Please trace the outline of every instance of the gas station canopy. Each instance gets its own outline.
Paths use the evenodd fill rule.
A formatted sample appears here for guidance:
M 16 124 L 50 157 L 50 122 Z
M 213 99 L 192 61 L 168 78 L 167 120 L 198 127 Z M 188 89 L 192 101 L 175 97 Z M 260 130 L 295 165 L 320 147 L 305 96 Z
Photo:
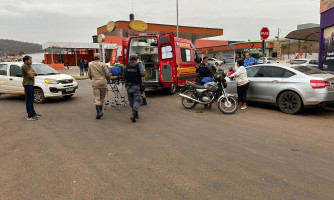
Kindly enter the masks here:
M 97 35 L 102 34 L 112 36 L 120 36 L 126 38 L 136 34 L 145 33 L 151 33 L 159 35 L 162 34 L 173 32 L 176 37 L 177 27 L 173 25 L 168 25 L 156 24 L 141 22 L 145 24 L 145 30 L 141 31 L 136 31 L 131 28 L 131 22 L 127 21 L 118 21 L 111 24 L 114 26 L 110 29 L 108 26 L 110 22 L 106 25 L 97 28 Z M 223 29 L 213 28 L 203 28 L 195 27 L 179 26 L 179 37 L 190 40 L 194 42 L 198 39 L 224 35 L 223 34 Z
M 313 28 L 309 28 L 297 30 L 291 32 L 284 38 L 298 40 L 312 41 L 319 42 L 320 34 L 320 27 L 315 27 Z
M 99 49 L 99 44 L 97 43 L 83 43 L 65 42 L 47 42 L 41 45 L 43 50 L 56 49 Z M 104 44 L 104 48 L 107 49 L 116 49 L 118 45 L 114 44 Z

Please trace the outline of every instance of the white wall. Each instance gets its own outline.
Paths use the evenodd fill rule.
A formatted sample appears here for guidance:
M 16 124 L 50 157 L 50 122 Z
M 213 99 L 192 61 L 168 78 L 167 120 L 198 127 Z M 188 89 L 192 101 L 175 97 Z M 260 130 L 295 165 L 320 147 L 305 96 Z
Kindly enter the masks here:
M 27 55 L 32 57 L 32 61 L 35 63 L 42 63 L 42 60 L 44 60 L 44 53 L 35 53 L 33 54 L 24 54 L 23 57 Z
M 312 56 L 311 54 L 307 54 L 307 56 L 304 54 L 299 58 L 304 59 L 306 58 L 307 59 L 314 59 L 318 60 L 318 55 L 320 54 L 316 53 L 312 53 Z M 299 54 L 290 54 L 289 56 L 287 55 L 281 55 L 281 61 L 283 61 L 289 59 L 293 59 Z

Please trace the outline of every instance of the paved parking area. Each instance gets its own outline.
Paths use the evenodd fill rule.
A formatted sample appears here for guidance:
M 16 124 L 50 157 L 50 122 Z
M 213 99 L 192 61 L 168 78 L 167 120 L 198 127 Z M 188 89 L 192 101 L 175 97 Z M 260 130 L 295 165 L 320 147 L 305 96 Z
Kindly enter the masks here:
M 148 93 L 148 106 L 140 108 L 140 119 L 134 125 L 129 119 L 131 111 L 129 107 L 124 107 L 119 111 L 115 108 L 104 111 L 104 117 L 100 120 L 96 120 L 92 92 L 89 80 L 79 80 L 79 91 L 70 100 L 56 99 L 49 99 L 46 103 L 35 105 L 37 112 L 44 116 L 39 121 L 26 121 L 25 102 L 23 97 L 6 95 L 0 97 L 0 199 L 114 199 L 234 199 L 332 199 L 334 195 L 334 111 L 330 109 L 309 109 L 298 115 L 288 115 L 281 113 L 276 107 L 250 104 L 246 111 L 238 111 L 232 115 L 225 115 L 220 112 L 215 104 L 208 111 L 199 105 L 191 110 L 186 110 L 182 106 L 178 95 L 168 96 L 161 91 Z

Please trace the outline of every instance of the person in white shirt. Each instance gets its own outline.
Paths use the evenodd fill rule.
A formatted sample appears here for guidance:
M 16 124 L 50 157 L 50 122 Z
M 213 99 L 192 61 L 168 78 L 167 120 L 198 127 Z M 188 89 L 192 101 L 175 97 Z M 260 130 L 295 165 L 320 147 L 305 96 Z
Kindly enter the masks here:
M 237 62 L 240 58 L 240 54 L 238 53 L 237 52 L 235 59 L 235 66 L 234 70 L 236 71 L 238 69 Z
M 246 101 L 247 95 L 247 91 L 249 87 L 249 81 L 247 77 L 247 72 L 244 66 L 244 61 L 239 59 L 237 62 L 237 67 L 238 67 L 235 73 L 228 77 L 231 78 L 235 77 L 236 78 L 237 90 L 238 95 L 239 107 L 242 111 L 243 110 L 247 109 Z

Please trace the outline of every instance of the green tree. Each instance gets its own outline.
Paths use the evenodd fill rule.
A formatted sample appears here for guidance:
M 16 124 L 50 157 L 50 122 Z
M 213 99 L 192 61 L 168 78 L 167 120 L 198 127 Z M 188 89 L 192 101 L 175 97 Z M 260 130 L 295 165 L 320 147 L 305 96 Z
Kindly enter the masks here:
M 22 56 L 24 53 L 23 51 L 20 51 L 18 55 Z
M 305 58 L 306 58 L 308 53 L 308 49 L 313 46 L 312 43 L 308 43 L 306 42 L 304 43 L 302 48 L 305 49 Z M 311 51 L 309 54 L 312 55 Z
M 285 49 L 289 48 L 288 47 L 288 44 L 282 44 L 281 49 L 282 49 L 282 53 L 284 53 Z

